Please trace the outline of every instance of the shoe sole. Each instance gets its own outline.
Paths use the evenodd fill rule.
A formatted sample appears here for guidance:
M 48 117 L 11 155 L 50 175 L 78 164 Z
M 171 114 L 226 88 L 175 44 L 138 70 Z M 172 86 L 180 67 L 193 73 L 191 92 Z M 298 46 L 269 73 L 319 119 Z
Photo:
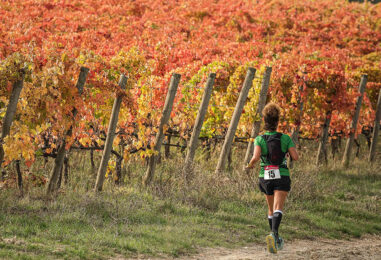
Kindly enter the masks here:
M 266 240 L 268 251 L 269 252 L 274 254 L 278 252 L 277 251 L 275 244 L 275 241 L 272 235 L 268 235 L 267 237 L 266 235 Z

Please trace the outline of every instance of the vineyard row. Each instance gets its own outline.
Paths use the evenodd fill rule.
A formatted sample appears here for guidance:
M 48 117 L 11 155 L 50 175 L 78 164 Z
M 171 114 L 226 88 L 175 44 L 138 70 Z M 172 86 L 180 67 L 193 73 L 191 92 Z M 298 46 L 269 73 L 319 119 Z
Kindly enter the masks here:
M 67 130 L 65 136 L 62 136 L 54 155 L 50 153 L 43 153 L 44 156 L 50 156 L 55 158 L 54 166 L 51 172 L 46 193 L 51 194 L 59 188 L 62 176 L 62 170 L 69 149 L 103 150 L 103 155 L 98 169 L 96 182 L 94 190 L 101 192 L 111 154 L 115 154 L 120 162 L 124 159 L 120 154 L 113 150 L 113 146 L 119 114 L 128 78 L 122 74 L 118 84 L 120 89 L 115 98 L 104 145 L 98 145 L 86 147 L 78 146 L 67 147 L 67 139 L 72 137 L 72 126 Z M 214 138 L 224 140 L 215 172 L 220 175 L 225 169 L 226 161 L 229 155 L 233 141 L 240 142 L 248 142 L 244 163 L 248 163 L 253 152 L 253 140 L 259 134 L 261 127 L 261 114 L 267 100 L 270 79 L 272 68 L 267 66 L 262 80 L 256 111 L 257 118 L 253 123 L 252 131 L 250 137 L 235 137 L 236 130 L 246 101 L 257 70 L 249 66 L 225 136 Z M 157 160 L 166 134 L 169 139 L 176 133 L 168 133 L 167 128 L 181 75 L 174 73 L 171 79 L 158 129 L 153 144 L 148 146 L 130 150 L 129 153 L 135 153 L 140 149 L 151 151 L 148 159 L 148 167 L 143 180 L 143 185 L 150 185 L 154 177 Z M 188 144 L 178 145 L 183 149 L 188 148 L 183 168 L 185 176 L 191 175 L 194 157 L 200 139 L 200 134 L 211 97 L 216 74 L 212 72 L 208 78 L 199 108 L 196 120 Z M 349 163 L 351 151 L 359 118 L 362 101 L 367 82 L 367 75 L 362 75 L 359 86 L 355 112 L 352 121 L 350 134 L 346 146 L 342 161 L 343 165 L 347 167 Z M 17 105 L 23 85 L 24 77 L 13 83 L 12 91 L 3 122 L 1 139 L 4 140 L 10 133 L 12 122 L 15 116 Z M 332 111 L 328 111 L 320 136 L 319 148 L 315 163 L 319 165 L 326 154 L 326 144 L 328 137 Z M 369 162 L 374 160 L 381 115 L 381 91 L 380 89 L 376 112 L 376 118 L 374 123 L 369 156 Z M 89 72 L 89 68 L 81 67 L 80 74 L 76 86 L 80 95 L 82 92 Z M 293 140 L 298 143 L 299 124 L 292 133 Z M 3 142 L 0 146 L 0 162 L 3 162 L 4 156 Z M 303 111 L 303 104 L 301 100 L 298 105 L 301 115 Z M 78 111 L 74 107 L 72 114 L 74 119 Z M 19 160 L 16 164 L 19 173 Z M 171 145 L 168 140 L 167 147 Z

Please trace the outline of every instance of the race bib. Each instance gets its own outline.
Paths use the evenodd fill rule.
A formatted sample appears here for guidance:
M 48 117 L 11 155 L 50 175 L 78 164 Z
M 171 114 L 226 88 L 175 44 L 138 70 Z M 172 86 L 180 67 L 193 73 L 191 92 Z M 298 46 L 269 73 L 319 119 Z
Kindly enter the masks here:
M 267 180 L 279 179 L 281 178 L 280 173 L 279 166 L 271 165 L 264 167 L 264 179 Z

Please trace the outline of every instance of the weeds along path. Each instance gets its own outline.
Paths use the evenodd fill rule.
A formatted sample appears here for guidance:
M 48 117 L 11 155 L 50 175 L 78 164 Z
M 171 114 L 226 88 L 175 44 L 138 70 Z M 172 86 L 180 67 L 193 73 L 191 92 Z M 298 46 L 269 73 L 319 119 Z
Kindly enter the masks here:
M 365 236 L 361 239 L 341 240 L 320 239 L 314 240 L 297 240 L 286 243 L 284 249 L 275 255 L 272 255 L 266 251 L 265 245 L 254 245 L 242 248 L 234 249 L 221 248 L 205 249 L 197 255 L 180 258 L 181 259 L 217 259 L 221 260 L 256 259 L 357 259 L 381 259 L 381 236 Z

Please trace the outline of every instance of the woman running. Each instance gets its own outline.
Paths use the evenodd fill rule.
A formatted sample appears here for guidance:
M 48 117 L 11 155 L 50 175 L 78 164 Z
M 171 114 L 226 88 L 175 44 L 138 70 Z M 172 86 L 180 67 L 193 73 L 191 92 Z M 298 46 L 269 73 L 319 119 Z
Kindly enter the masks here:
M 291 188 L 291 183 L 290 176 L 287 164 L 286 154 L 288 153 L 295 162 L 299 157 L 294 144 L 289 135 L 276 132 L 279 120 L 280 112 L 280 107 L 274 103 L 268 103 L 263 110 L 264 124 L 264 128 L 267 132 L 261 136 L 257 136 L 254 143 L 255 147 L 253 156 L 246 168 L 253 168 L 257 161 L 261 160 L 259 178 L 259 188 L 265 195 L 268 207 L 268 220 L 272 233 L 265 238 L 269 252 L 274 253 L 283 248 L 283 240 L 279 235 L 278 230 L 282 219 L 284 203 Z

